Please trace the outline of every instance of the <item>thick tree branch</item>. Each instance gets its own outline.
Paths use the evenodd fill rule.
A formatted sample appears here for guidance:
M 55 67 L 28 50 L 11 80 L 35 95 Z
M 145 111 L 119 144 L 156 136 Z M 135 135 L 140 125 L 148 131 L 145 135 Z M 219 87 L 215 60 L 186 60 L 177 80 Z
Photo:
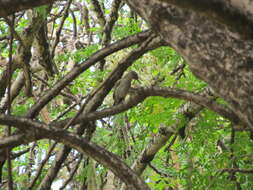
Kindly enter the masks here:
M 73 68 L 71 72 L 70 72 L 61 80 L 56 83 L 53 88 L 42 97 L 40 98 L 36 104 L 32 106 L 28 113 L 25 115 L 28 117 L 34 118 L 46 104 L 59 94 L 62 89 L 88 68 L 93 65 L 101 59 L 117 51 L 135 44 L 140 42 L 147 38 L 151 33 L 150 31 L 146 31 L 131 36 L 116 42 L 102 49 L 95 53 L 87 60 Z
M 83 105 L 79 110 L 75 117 L 74 116 L 63 129 L 67 129 L 83 111 L 85 115 L 86 114 L 92 111 L 97 109 L 102 103 L 107 94 L 108 94 L 116 81 L 131 64 L 146 52 L 151 49 L 155 48 L 161 44 L 159 39 L 153 41 L 154 35 L 153 35 L 142 43 L 139 48 L 135 49 L 124 58 L 119 64 L 115 72 L 112 72 L 112 77 L 108 77 L 101 85 L 97 87 L 95 91 L 90 94 Z M 65 145 L 62 150 L 58 152 L 55 160 L 50 169 L 48 170 L 47 174 L 39 186 L 38 190 L 44 190 L 49 189 L 53 181 L 60 169 L 62 164 L 67 157 L 71 150 L 71 148 Z M 95 125 L 89 127 L 89 122 L 82 122 L 77 128 L 77 135 L 82 136 L 86 128 L 90 133 L 88 132 L 85 136 L 86 141 L 91 138 L 91 133 L 93 133 L 96 127 Z
M 185 100 L 190 101 L 203 106 L 219 114 L 225 118 L 236 124 L 241 124 L 240 121 L 233 111 L 217 103 L 213 100 L 192 92 L 172 88 L 160 87 L 147 87 L 143 88 L 138 88 L 134 90 L 135 93 L 130 96 L 131 97 L 121 104 L 108 108 L 102 110 L 89 113 L 82 115 L 75 120 L 72 124 L 78 124 L 85 120 L 86 121 L 91 121 L 114 115 L 125 111 L 135 106 L 146 99 L 147 97 L 152 96 L 161 96 L 167 98 L 177 98 Z M 18 135 L 14 138 L 9 138 L 4 141 L 0 145 L 5 146 L 10 146 L 12 147 L 24 143 L 24 140 L 22 139 L 23 135 Z M 65 120 L 53 122 L 51 125 L 58 128 L 63 128 L 71 119 L 65 119 Z
M 251 174 L 253 174 L 253 170 L 252 169 L 250 170 L 235 168 L 225 168 L 224 170 L 223 168 L 221 172 L 224 173 L 222 172 L 236 173 Z
M 133 90 L 134 93 L 130 96 L 130 98 L 121 104 L 103 110 L 90 113 L 86 115 L 84 115 L 76 120 L 76 122 L 79 122 L 83 120 L 95 120 L 99 119 L 120 113 L 129 109 L 135 106 L 139 103 L 145 100 L 145 98 L 152 96 L 159 96 L 167 98 L 176 98 L 188 101 L 191 101 L 195 103 L 203 106 L 219 114 L 225 118 L 237 124 L 241 123 L 240 122 L 239 118 L 237 117 L 235 113 L 228 108 L 224 107 L 224 106 L 217 103 L 213 100 L 192 92 L 186 91 L 184 90 L 167 87 L 146 87 L 142 88 L 138 88 Z M 68 118 L 66 121 L 61 121 L 53 124 L 51 125 L 58 126 L 59 126 L 66 122 L 67 122 Z
M 9 15 L 15 12 L 16 12 L 39 6 L 46 5 L 52 3 L 57 0 L 0 0 L 0 17 L 4 17 Z
M 99 162 L 108 168 L 131 188 L 135 188 L 137 190 L 149 190 L 150 188 L 123 162 L 115 155 L 100 147 L 74 134 L 65 131 L 60 129 L 49 127 L 39 122 L 34 121 L 30 119 L 4 115 L 0 113 L 0 124 L 7 124 L 17 128 L 25 132 L 32 131 L 34 132 L 28 137 L 25 138 L 31 142 L 37 139 L 47 138 L 60 142 L 77 150 L 82 153 L 91 157 L 95 160 Z
M 17 134 L 7 137 L 1 138 L 1 140 L 0 144 L 1 148 L 7 147 L 11 147 L 12 148 L 18 146 L 22 144 L 27 144 L 27 143 L 26 139 L 25 134 Z
M 231 2 L 224 0 L 210 0 L 204 0 L 200 1 L 196 0 L 179 1 L 175 0 L 167 0 L 167 2 L 171 4 L 179 7 L 183 9 L 186 9 L 191 10 L 199 14 L 215 21 L 215 22 L 219 22 L 221 24 L 226 25 L 234 31 L 238 32 L 240 35 L 244 35 L 246 37 L 252 38 L 253 32 L 252 22 L 253 10 L 253 6 L 249 3 L 248 3 L 244 0 L 240 1 L 242 2 L 236 1 L 231 1 Z M 247 12 L 244 10 L 246 6 Z M 247 3 L 247 5 L 244 4 Z
M 253 80 L 253 69 L 251 65 L 253 58 L 251 50 L 253 46 L 252 27 L 251 21 L 252 13 L 252 5 L 247 0 L 228 2 L 230 11 L 240 14 L 242 21 L 239 25 L 234 26 L 226 23 L 219 20 L 217 14 L 217 10 L 226 13 L 227 6 L 221 10 L 215 9 L 206 5 L 218 3 L 219 2 L 227 2 L 222 0 L 201 1 L 203 8 L 198 8 L 199 3 L 193 0 L 189 1 L 177 1 L 169 0 L 165 1 L 153 0 L 127 0 L 130 6 L 140 14 L 151 26 L 154 30 L 162 36 L 165 41 L 169 44 L 179 53 L 184 57 L 192 72 L 201 79 L 208 83 L 219 95 L 225 99 L 236 114 L 247 126 L 253 130 L 253 103 L 252 88 L 251 84 Z M 233 17 L 228 17 L 226 19 L 230 19 L 230 22 L 234 22 Z M 189 3 L 192 7 L 190 8 L 185 8 L 186 4 L 189 7 Z M 240 8 L 243 4 L 247 9 Z M 218 4 L 223 6 L 224 4 Z

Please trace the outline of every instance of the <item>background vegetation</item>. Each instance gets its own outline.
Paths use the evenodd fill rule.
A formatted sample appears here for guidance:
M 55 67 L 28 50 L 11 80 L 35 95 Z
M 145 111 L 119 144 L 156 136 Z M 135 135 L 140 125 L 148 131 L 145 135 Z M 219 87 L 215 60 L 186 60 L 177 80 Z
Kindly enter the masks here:
M 79 135 L 83 139 L 94 143 L 115 154 L 143 179 L 151 189 L 159 190 L 200 189 L 228 190 L 237 189 L 253 189 L 252 155 L 253 143 L 249 132 L 234 124 L 219 108 L 226 110 L 228 104 L 214 92 L 206 83 L 195 78 L 184 59 L 171 47 L 165 46 L 162 39 L 148 30 L 149 26 L 121 0 L 108 1 L 104 0 L 70 0 L 66 1 L 58 1 L 53 4 L 19 12 L 11 16 L 0 19 L 0 111 L 2 116 L 6 114 L 29 118 L 53 128 L 60 128 Z M 49 189 L 108 190 L 126 188 L 121 180 L 104 165 L 85 154 L 53 140 L 47 136 L 29 136 L 28 141 L 17 135 L 24 134 L 32 135 L 31 129 L 26 130 L 21 126 L 13 129 L 11 122 L 9 126 L 0 126 L 0 189 L 33 189 Z M 114 83 L 131 70 L 139 75 L 139 81 L 133 81 L 130 92 L 123 103 L 113 106 Z

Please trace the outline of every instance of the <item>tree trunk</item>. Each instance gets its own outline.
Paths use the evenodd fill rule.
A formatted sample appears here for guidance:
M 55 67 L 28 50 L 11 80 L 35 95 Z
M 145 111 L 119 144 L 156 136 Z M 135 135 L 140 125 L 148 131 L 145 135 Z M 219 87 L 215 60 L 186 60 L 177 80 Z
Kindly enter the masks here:
M 252 20 L 253 6 L 246 0 L 239 1 L 235 0 L 230 1 L 218 0 L 199 1 L 193 0 L 182 1 L 168 0 L 164 1 L 156 0 L 126 0 L 129 5 L 135 10 L 150 24 L 154 31 L 161 35 L 168 45 L 172 46 L 178 53 L 182 55 L 189 65 L 193 73 L 198 77 L 206 82 L 222 97 L 227 101 L 232 109 L 239 117 L 242 124 L 253 129 L 253 90 L 252 86 L 253 76 L 253 56 L 252 52 L 253 46 L 253 37 Z

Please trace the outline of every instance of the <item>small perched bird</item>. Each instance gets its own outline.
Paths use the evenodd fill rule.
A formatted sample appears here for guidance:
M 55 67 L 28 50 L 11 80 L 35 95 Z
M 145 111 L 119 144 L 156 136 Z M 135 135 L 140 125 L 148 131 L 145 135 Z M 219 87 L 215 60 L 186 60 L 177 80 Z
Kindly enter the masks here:
M 114 101 L 114 105 L 116 105 L 122 102 L 125 98 L 128 93 L 131 86 L 131 82 L 133 79 L 138 80 L 138 76 L 136 72 L 135 71 L 131 71 L 128 73 L 121 79 L 116 83 L 114 92 L 113 97 Z

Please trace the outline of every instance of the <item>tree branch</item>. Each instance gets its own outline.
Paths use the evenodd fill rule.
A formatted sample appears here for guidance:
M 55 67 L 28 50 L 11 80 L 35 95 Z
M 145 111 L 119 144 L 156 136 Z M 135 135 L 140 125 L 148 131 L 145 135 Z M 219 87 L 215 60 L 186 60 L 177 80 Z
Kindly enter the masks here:
M 150 31 L 146 31 L 128 37 L 118 41 L 100 50 L 95 53 L 88 59 L 79 65 L 78 65 L 71 70 L 64 78 L 56 83 L 53 88 L 37 101 L 37 103 L 32 106 L 26 116 L 32 118 L 36 117 L 37 115 L 44 106 L 56 96 L 60 93 L 60 91 L 78 76 L 101 59 L 117 51 L 135 44 L 140 42 L 146 39 L 151 33 Z
M 75 121 L 79 122 L 82 120 L 95 120 L 99 119 L 120 113 L 129 109 L 135 106 L 146 99 L 147 97 L 152 96 L 159 96 L 167 98 L 176 98 L 188 101 L 191 101 L 195 103 L 203 106 L 219 114 L 225 118 L 237 124 L 241 123 L 239 119 L 233 111 L 228 108 L 227 108 L 222 105 L 217 103 L 213 100 L 200 95 L 193 92 L 191 92 L 179 89 L 167 87 L 141 87 L 143 88 L 138 88 L 133 90 L 134 92 L 130 98 L 126 101 L 121 104 L 114 106 L 110 108 L 107 108 L 103 110 L 90 113 L 79 118 Z M 55 123 L 51 125 L 62 125 L 61 120 L 58 124 Z
M 33 131 L 33 134 L 25 138 L 31 142 L 37 139 L 48 138 L 64 144 L 79 151 L 80 153 L 85 154 L 91 157 L 95 160 L 99 162 L 109 169 L 131 188 L 135 188 L 137 190 L 150 190 L 150 189 L 139 176 L 134 173 L 130 168 L 115 155 L 99 146 L 84 139 L 72 133 L 67 132 L 67 131 L 55 128 L 48 127 L 42 123 L 34 121 L 30 119 L 26 118 L 22 118 L 14 116 L 9 116 L 0 114 L 0 124 L 4 124 L 11 125 L 27 133 L 29 131 Z
M 39 6 L 40 6 L 53 3 L 53 2 L 57 0 L 0 0 L 0 17 L 4 17 L 9 15 L 15 12 L 16 12 Z
M 221 172 L 224 173 L 222 172 L 236 173 L 252 174 L 253 174 L 253 170 L 247 170 L 236 168 L 225 168 L 224 170 L 223 168 Z
M 231 1 L 219 0 L 201 1 L 201 7 L 195 0 L 185 1 L 180 1 L 170 0 L 166 1 L 152 0 L 126 0 L 130 6 L 144 18 L 156 32 L 162 36 L 164 40 L 180 54 L 183 56 L 193 73 L 202 80 L 209 84 L 217 93 L 227 101 L 234 112 L 247 127 L 253 130 L 253 105 L 252 107 L 253 98 L 250 85 L 253 79 L 253 70 L 250 63 L 253 58 L 250 50 L 253 45 L 252 38 L 252 6 L 248 0 L 237 1 L 229 2 Z M 239 22 L 232 16 L 224 17 L 225 21 L 218 19 L 222 17 L 217 15 L 220 10 L 226 16 L 227 8 L 239 18 L 236 19 L 243 19 Z M 220 9 L 214 8 L 217 3 L 224 8 Z M 225 43 L 220 43 L 221 40 Z

